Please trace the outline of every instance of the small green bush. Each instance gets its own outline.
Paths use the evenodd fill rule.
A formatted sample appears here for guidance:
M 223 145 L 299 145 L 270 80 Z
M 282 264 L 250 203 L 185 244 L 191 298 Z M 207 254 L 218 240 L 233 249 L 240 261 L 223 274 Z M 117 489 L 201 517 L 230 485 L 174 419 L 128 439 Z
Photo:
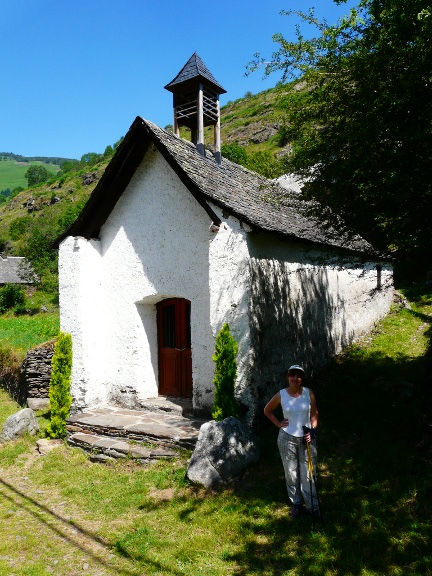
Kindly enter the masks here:
M 216 365 L 214 378 L 215 390 L 214 403 L 212 407 L 212 416 L 214 420 L 220 421 L 230 416 L 238 417 L 238 409 L 234 394 L 234 389 L 237 372 L 236 358 L 238 350 L 238 344 L 232 336 L 230 332 L 229 325 L 226 323 L 219 332 L 216 338 L 215 352 L 212 358 Z
M 23 235 L 24 236 L 32 219 L 30 216 L 26 215 L 26 216 L 19 217 L 13 220 L 12 221 L 9 226 L 9 235 L 11 239 L 15 241 L 20 239 Z
M 244 166 L 247 162 L 248 155 L 245 149 L 235 142 L 231 144 L 226 144 L 221 146 L 221 155 L 231 161 Z
M 13 312 L 15 316 L 29 315 L 31 316 L 36 314 L 40 311 L 40 307 L 31 303 L 25 302 L 17 305 L 13 308 Z
M 0 312 L 2 313 L 15 307 L 18 306 L 24 305 L 26 298 L 25 291 L 20 286 L 13 284 L 7 284 L 0 289 Z
M 54 354 L 52 360 L 52 370 L 49 388 L 49 393 L 51 412 L 51 417 L 50 422 L 47 428 L 47 435 L 53 438 L 62 438 L 66 437 L 66 418 L 68 417 L 72 401 L 70 390 L 70 385 L 72 365 L 72 339 L 70 334 L 60 333 L 54 348 Z

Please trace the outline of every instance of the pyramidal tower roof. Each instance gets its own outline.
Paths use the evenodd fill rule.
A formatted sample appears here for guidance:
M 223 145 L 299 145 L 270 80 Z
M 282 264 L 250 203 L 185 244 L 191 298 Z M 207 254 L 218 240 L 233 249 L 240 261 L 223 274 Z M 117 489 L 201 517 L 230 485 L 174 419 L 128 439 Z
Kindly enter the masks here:
M 195 52 L 189 59 L 174 79 L 165 86 L 164 88 L 172 92 L 189 88 L 202 81 L 211 86 L 216 93 L 221 94 L 227 93 L 226 91 L 217 81 L 205 65 L 197 53 Z

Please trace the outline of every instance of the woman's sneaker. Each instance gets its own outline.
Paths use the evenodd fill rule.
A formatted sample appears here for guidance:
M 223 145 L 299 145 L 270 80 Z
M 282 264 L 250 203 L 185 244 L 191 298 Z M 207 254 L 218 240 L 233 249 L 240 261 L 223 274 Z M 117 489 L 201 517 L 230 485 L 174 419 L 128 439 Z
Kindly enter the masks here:
M 290 518 L 294 519 L 298 517 L 302 511 L 302 504 L 294 504 L 291 509 L 289 513 Z
M 316 509 L 312 511 L 311 514 L 314 520 L 318 520 L 321 521 L 322 519 L 322 515 L 320 510 L 318 509 Z

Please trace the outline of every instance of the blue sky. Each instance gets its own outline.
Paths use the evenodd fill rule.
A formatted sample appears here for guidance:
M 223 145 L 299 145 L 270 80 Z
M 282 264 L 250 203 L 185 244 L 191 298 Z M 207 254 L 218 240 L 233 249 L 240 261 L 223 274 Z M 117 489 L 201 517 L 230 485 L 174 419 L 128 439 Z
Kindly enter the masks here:
M 279 78 L 275 76 L 264 81 L 259 71 L 245 78 L 245 67 L 257 51 L 268 59 L 277 46 L 272 40 L 272 35 L 280 31 L 286 38 L 294 38 L 294 21 L 280 14 L 280 10 L 306 10 L 315 4 L 306 0 L 220 0 L 216 2 L 186 0 L 2 0 L 2 18 L 0 22 L 0 36 L 2 43 L 0 110 L 0 151 L 30 156 L 54 156 L 77 158 L 88 152 L 102 152 L 126 133 L 134 118 L 139 115 L 163 127 L 172 122 L 172 95 L 163 88 L 176 75 L 195 50 L 227 93 L 221 96 L 221 105 L 241 97 L 247 92 L 257 93 L 275 85 Z M 332 0 L 315 0 L 317 14 L 332 23 L 357 2 L 349 0 L 347 4 L 338 7 Z

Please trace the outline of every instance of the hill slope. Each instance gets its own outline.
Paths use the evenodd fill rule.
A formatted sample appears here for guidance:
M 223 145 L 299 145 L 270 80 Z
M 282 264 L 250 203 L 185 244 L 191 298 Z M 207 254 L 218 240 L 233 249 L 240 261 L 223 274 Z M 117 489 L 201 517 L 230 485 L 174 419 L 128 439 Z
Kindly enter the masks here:
M 83 164 L 78 172 L 71 172 L 59 175 L 56 179 L 32 188 L 26 188 L 0 207 L 0 240 L 8 242 L 9 254 L 22 255 L 24 246 L 28 238 L 28 230 L 38 222 L 42 230 L 50 223 L 52 235 L 55 228 L 59 233 L 65 229 L 78 214 L 102 175 L 111 156 L 100 156 L 98 163 L 87 166 Z M 222 144 L 238 143 L 248 151 L 268 150 L 274 152 L 284 152 L 278 146 L 274 138 L 281 123 L 276 104 L 277 88 L 254 95 L 247 95 L 243 98 L 229 103 L 221 109 L 221 134 Z M 22 186 L 23 176 L 29 165 L 21 157 L 0 153 L 0 188 Z M 211 147 L 213 136 L 211 130 L 206 133 L 206 142 Z M 58 171 L 59 165 L 51 163 L 45 166 L 52 172 Z M 64 159 L 48 158 L 52 162 Z M 33 158 L 32 160 L 41 162 L 42 158 Z M 2 180 L 2 172 L 7 175 Z M 190 137 L 184 133 L 185 139 Z
M 0 191 L 7 189 L 11 191 L 18 187 L 27 188 L 27 181 L 25 177 L 25 173 L 31 164 L 41 164 L 51 173 L 56 174 L 59 170 L 62 163 L 69 159 L 57 157 L 28 157 L 22 156 L 12 153 L 4 152 L 0 152 Z

